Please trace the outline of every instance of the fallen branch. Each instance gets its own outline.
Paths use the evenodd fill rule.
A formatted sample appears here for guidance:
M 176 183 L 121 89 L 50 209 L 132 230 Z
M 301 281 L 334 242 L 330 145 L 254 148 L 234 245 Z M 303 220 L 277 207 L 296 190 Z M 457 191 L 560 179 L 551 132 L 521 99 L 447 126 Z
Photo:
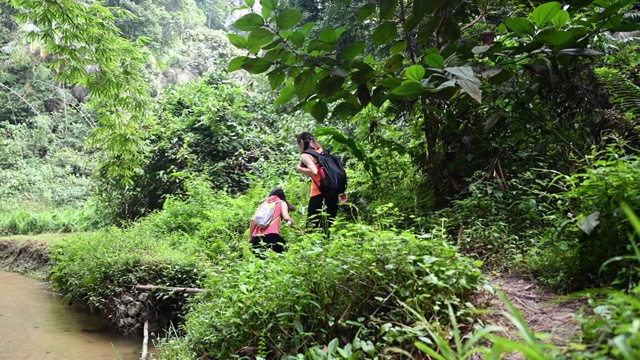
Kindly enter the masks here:
M 190 293 L 200 293 L 208 291 L 205 289 L 194 288 L 178 287 L 165 286 L 147 285 L 142 285 L 138 284 L 134 286 L 137 289 L 145 291 L 160 290 L 165 290 L 177 292 Z
M 144 333 L 142 350 L 142 354 L 140 360 L 146 360 L 148 351 L 148 328 L 149 322 L 147 319 L 144 324 Z

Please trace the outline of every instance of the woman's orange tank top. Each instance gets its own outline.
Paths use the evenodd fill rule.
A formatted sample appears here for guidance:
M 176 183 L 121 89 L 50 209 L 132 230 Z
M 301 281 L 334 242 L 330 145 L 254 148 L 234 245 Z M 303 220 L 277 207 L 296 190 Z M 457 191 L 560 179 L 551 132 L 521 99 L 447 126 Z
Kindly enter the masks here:
M 322 193 L 318 186 L 320 184 L 321 178 L 319 174 L 319 173 L 311 177 L 312 180 L 311 183 L 310 197 L 315 197 L 313 196 L 321 195 Z M 313 151 L 318 153 L 318 154 L 322 153 L 323 150 L 324 149 L 320 148 L 316 150 L 312 149 Z M 321 168 L 320 167 L 320 163 L 315 163 L 317 169 Z

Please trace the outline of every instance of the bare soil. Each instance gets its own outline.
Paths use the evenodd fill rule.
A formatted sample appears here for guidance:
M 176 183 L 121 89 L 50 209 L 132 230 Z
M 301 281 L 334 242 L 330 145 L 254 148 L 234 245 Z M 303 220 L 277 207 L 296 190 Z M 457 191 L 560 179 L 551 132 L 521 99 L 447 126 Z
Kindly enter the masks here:
M 46 242 L 26 239 L 9 239 L 7 240 L 0 240 L 0 269 L 19 273 L 42 279 L 47 277 L 51 267 L 48 250 L 48 245 Z
M 518 310 L 531 330 L 535 333 L 550 335 L 543 342 L 555 344 L 562 348 L 567 346 L 580 332 L 580 327 L 575 318 L 577 311 L 587 303 L 581 300 L 562 301 L 559 295 L 543 290 L 530 280 L 514 275 L 495 275 L 488 277 L 492 287 L 503 292 L 509 300 Z M 491 311 L 487 320 L 491 324 L 503 327 L 507 330 L 499 335 L 514 339 L 520 339 L 519 332 L 513 323 L 503 315 L 509 311 L 502 300 L 496 295 L 486 292 L 478 298 L 479 304 L 483 304 Z M 524 359 L 518 354 L 512 354 L 504 359 Z

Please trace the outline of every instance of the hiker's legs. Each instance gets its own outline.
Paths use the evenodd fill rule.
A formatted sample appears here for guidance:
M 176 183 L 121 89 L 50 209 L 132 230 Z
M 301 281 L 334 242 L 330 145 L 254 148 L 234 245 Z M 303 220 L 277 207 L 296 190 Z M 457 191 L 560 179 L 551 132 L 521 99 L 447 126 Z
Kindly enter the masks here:
M 309 228 L 322 228 L 322 209 L 324 201 L 324 195 L 317 195 L 310 198 L 308 206 L 308 217 L 306 227 Z
M 339 208 L 338 203 L 339 205 L 339 199 L 337 194 L 335 195 L 331 195 L 325 196 L 324 203 L 326 207 L 326 211 L 328 215 L 328 218 L 329 226 L 331 226 L 337 215 Z
M 253 253 L 260 258 L 264 259 L 264 252 L 267 250 L 272 250 L 278 253 L 282 253 L 285 249 L 285 240 L 278 234 L 272 233 L 258 236 L 254 236 L 251 241 Z
M 337 195 L 333 196 L 332 195 L 326 196 L 321 194 L 310 198 L 308 209 L 308 216 L 307 227 L 313 227 L 322 229 L 325 234 L 328 235 L 330 226 L 332 225 L 335 218 L 337 216 L 339 199 Z
M 266 244 L 266 248 L 270 249 L 276 252 L 277 253 L 282 253 L 285 249 L 285 241 L 280 234 L 272 233 L 270 234 L 266 234 L 264 237 L 264 241 Z
M 263 254 L 266 249 L 264 244 L 263 241 L 264 235 L 259 235 L 261 236 L 255 236 L 251 238 L 252 250 L 253 253 L 258 257 L 262 259 L 264 259 L 264 254 Z

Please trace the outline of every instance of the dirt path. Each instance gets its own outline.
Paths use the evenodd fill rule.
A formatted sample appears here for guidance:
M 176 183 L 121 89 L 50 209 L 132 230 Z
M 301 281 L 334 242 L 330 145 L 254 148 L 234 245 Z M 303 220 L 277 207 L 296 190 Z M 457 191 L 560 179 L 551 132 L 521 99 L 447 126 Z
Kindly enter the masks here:
M 580 331 L 579 325 L 575 319 L 576 312 L 587 303 L 581 300 L 574 300 L 566 302 L 558 302 L 559 296 L 550 292 L 544 291 L 539 288 L 532 282 L 516 276 L 502 275 L 489 277 L 490 282 L 494 288 L 502 290 L 510 301 L 520 312 L 530 329 L 536 333 L 545 333 L 551 336 L 544 341 L 563 347 L 569 343 Z M 487 307 L 495 312 L 489 316 L 488 321 L 495 325 L 499 325 L 512 330 L 501 335 L 514 339 L 518 338 L 517 330 L 510 320 L 501 314 L 508 310 L 499 297 L 488 293 L 480 300 L 488 303 Z M 524 357 L 513 355 L 504 359 L 521 359 Z

